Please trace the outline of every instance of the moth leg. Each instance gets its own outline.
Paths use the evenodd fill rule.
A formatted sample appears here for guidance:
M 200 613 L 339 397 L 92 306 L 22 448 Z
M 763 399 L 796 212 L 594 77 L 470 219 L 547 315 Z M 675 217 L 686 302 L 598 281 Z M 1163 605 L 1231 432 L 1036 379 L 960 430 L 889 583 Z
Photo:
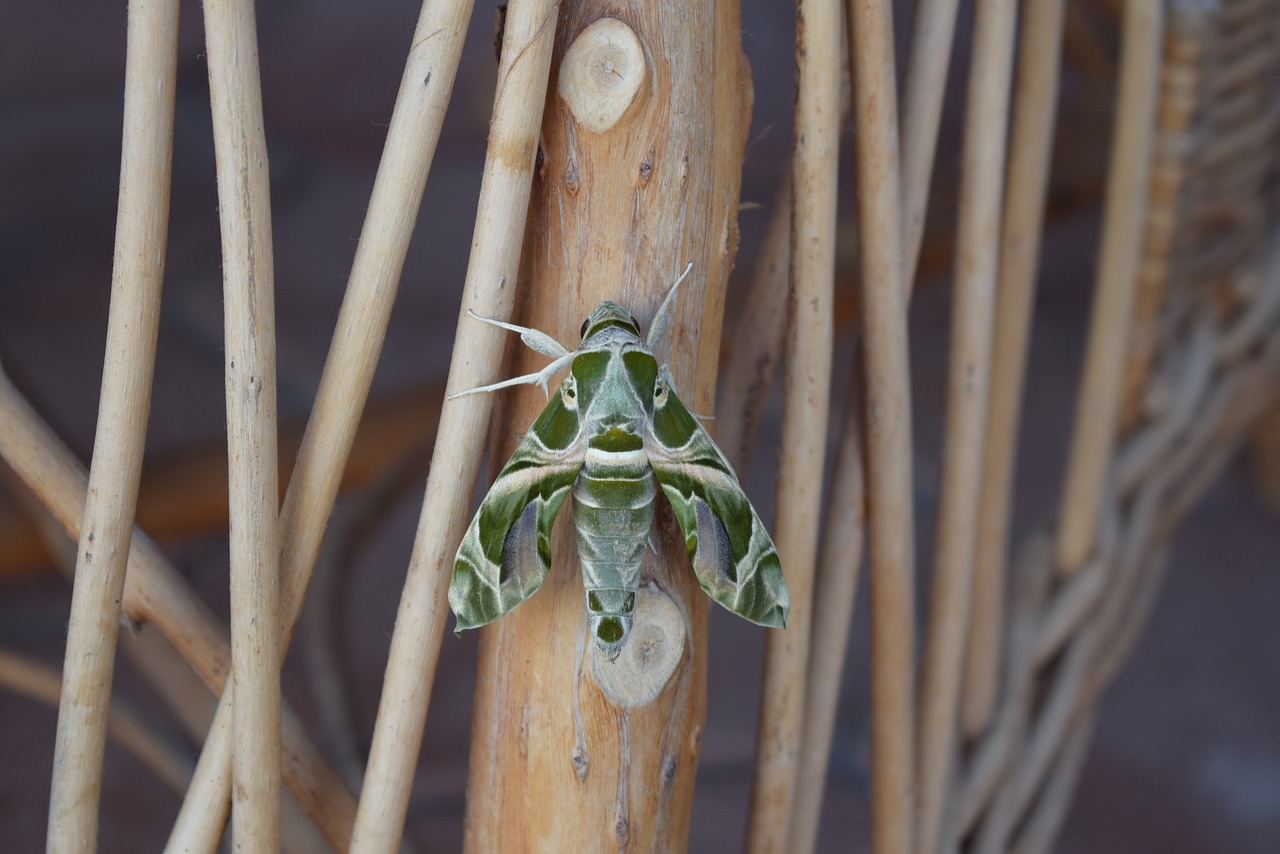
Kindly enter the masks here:
M 689 273 L 693 264 L 689 262 L 684 270 L 677 279 L 661 304 L 651 323 L 647 336 L 646 344 L 652 352 L 663 335 L 669 322 L 672 305 L 679 286 Z
M 479 315 L 469 309 L 465 312 L 470 317 L 501 328 L 519 333 L 523 342 L 532 349 L 544 355 L 559 358 L 571 352 L 551 336 L 546 333 L 530 328 Z
M 553 375 L 573 358 L 574 353 L 568 352 L 549 364 L 538 372 L 513 378 L 492 384 L 469 389 L 448 395 L 447 399 L 451 400 L 467 395 L 498 390 L 502 388 L 525 384 L 535 384 L 540 386 L 549 400 L 549 393 L 548 382 Z

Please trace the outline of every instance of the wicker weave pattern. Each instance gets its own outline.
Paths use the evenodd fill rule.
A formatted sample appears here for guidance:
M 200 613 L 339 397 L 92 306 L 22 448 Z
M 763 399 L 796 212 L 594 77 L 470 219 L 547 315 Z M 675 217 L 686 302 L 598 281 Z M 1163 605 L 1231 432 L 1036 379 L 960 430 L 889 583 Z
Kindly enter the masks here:
M 1025 545 L 1012 577 L 999 710 L 987 731 L 967 746 L 951 809 L 952 850 L 1035 852 L 1049 850 L 1065 815 L 1089 743 L 1096 700 L 1130 653 L 1160 588 L 1168 545 L 1175 528 L 1218 475 L 1280 388 L 1280 234 L 1267 228 L 1274 219 L 1280 72 L 1280 4 L 1274 0 L 1226 0 L 1220 3 L 1170 2 L 1143 262 L 1126 379 L 1128 388 L 1121 437 L 1099 511 L 1099 543 L 1088 563 L 1069 574 L 1055 564 L 1050 530 L 1039 530 Z

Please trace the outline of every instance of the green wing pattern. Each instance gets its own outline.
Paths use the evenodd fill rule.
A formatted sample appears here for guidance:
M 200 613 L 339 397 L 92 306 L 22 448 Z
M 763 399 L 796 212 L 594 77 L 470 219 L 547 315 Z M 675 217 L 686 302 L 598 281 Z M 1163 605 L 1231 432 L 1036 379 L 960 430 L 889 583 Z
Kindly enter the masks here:
M 524 601 L 542 585 L 550 568 L 550 545 L 553 523 L 582 466 L 584 450 L 578 445 L 578 414 L 565 406 L 558 390 L 498 476 L 468 527 L 457 553 L 448 598 L 456 617 L 455 632 L 477 627 L 497 619 Z
M 732 469 L 717 446 L 673 393 L 668 391 L 665 403 L 655 410 L 647 450 L 652 469 L 674 511 L 686 541 L 687 550 L 700 585 L 711 598 L 734 613 L 762 626 L 784 627 L 790 604 L 776 549 L 763 524 L 744 493 Z

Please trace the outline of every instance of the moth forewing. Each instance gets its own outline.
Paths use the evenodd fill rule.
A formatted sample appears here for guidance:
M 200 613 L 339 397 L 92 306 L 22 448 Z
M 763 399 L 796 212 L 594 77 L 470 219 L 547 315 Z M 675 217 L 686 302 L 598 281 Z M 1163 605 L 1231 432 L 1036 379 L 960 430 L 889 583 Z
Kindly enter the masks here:
M 716 601 L 742 617 L 767 626 L 784 626 L 790 603 L 775 548 L 723 454 L 676 396 L 666 366 L 658 364 L 649 346 L 659 338 L 674 296 L 674 286 L 654 322 L 648 341 L 641 338 L 637 320 L 617 303 L 604 301 L 583 323 L 583 341 L 576 350 L 560 353 L 554 339 L 535 330 L 504 323 L 538 351 L 559 357 L 541 372 L 470 391 L 486 391 L 519 383 L 543 384 L 566 361 L 571 370 L 487 493 L 459 548 L 449 594 L 459 630 L 486 624 L 514 608 L 540 587 L 551 565 L 551 529 L 561 504 L 571 495 L 590 631 L 604 656 L 614 658 L 627 642 L 659 485 L 671 504 L 701 587 Z

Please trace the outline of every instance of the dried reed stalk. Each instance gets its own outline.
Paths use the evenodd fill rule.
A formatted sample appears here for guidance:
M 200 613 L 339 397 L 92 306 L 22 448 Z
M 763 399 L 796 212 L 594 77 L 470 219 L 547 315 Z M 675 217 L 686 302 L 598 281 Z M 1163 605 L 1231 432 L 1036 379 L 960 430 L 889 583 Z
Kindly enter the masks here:
M 966 112 L 949 367 L 945 446 L 928 627 L 925 644 L 917 738 L 917 784 L 916 827 L 918 851 L 933 853 L 940 847 L 955 745 L 956 722 L 970 605 L 991 361 L 1009 101 L 1017 0 L 978 0 Z
M 1102 231 L 1102 242 L 1083 378 L 1078 399 L 1057 538 L 1057 562 L 1060 572 L 1072 573 L 1084 563 L 1095 545 L 1100 502 L 1116 440 L 1120 415 L 1131 322 L 1137 289 L 1154 133 L 1163 37 L 1163 4 L 1158 0 L 1128 0 L 1125 4 L 1116 114 Z
M 798 85 L 794 144 L 789 314 L 783 420 L 774 537 L 792 600 L 787 630 L 767 634 L 755 778 L 748 828 L 747 850 L 754 852 L 786 851 L 797 781 L 803 733 L 818 531 L 824 477 L 832 356 L 832 316 L 839 147 L 841 134 L 840 85 L 843 11 L 839 0 L 798 0 L 796 17 Z
M 447 610 L 446 592 L 454 549 L 461 536 L 483 446 L 483 431 L 475 428 L 488 422 L 493 402 L 489 395 L 473 395 L 444 402 L 423 507 L 394 632 L 374 736 L 351 847 L 358 852 L 395 851 L 401 835 Z M 500 367 L 504 343 L 502 332 L 465 318 L 465 310 L 505 320 L 511 313 L 539 128 L 546 91 L 557 6 L 554 0 L 512 0 L 508 8 L 492 123 L 471 254 L 447 388 L 455 392 L 491 381 Z
M 254 850 L 276 850 L 280 843 L 280 683 L 278 510 L 274 296 L 270 195 L 253 0 L 208 0 L 204 7 L 222 241 L 229 471 L 232 681 L 238 688 L 233 717 L 233 840 L 238 847 Z
M 958 0 L 921 0 L 915 12 L 910 53 L 905 77 L 901 139 L 901 159 L 902 245 L 905 260 L 902 279 L 909 293 L 914 282 L 924 233 L 925 219 L 954 33 Z
M 153 623 L 214 691 L 221 692 L 228 681 L 231 657 L 227 632 L 148 537 L 134 529 L 121 612 L 133 621 Z M 87 472 L 0 370 L 0 455 L 72 538 L 78 539 L 87 486 Z M 297 719 L 291 712 L 283 717 L 282 732 L 285 782 L 334 847 L 340 847 L 349 837 L 356 802 L 308 737 Z
M 858 184 L 859 244 L 862 250 L 867 449 L 872 661 L 872 848 L 878 854 L 906 854 L 912 850 L 914 610 L 912 460 L 909 360 L 907 346 L 906 288 L 901 222 L 897 104 L 891 3 L 886 0 L 851 0 L 849 19 L 855 120 L 857 128 L 856 161 Z
M 91 851 L 96 848 L 99 798 L 116 642 L 150 401 L 167 234 L 177 52 L 177 0 L 131 0 L 128 10 L 123 149 L 108 333 L 93 459 L 77 556 L 55 743 L 47 842 L 49 852 Z
M 998 682 L 1000 647 L 1004 624 L 1004 591 L 1014 467 L 1024 378 L 1056 112 L 1065 0 L 1047 0 L 1026 5 L 1015 89 L 997 296 L 993 361 L 978 519 L 972 606 L 967 645 L 962 706 L 963 736 L 974 738 L 988 725 L 994 710 Z
M 855 602 L 865 531 L 865 469 L 862 449 L 863 413 L 862 379 L 855 364 L 847 393 L 826 517 L 818 570 L 813 588 L 822 592 L 814 598 L 814 613 L 805 705 L 805 716 L 797 789 L 787 851 L 804 854 L 815 848 L 841 684 L 841 678 Z
M 424 3 L 415 31 L 351 273 L 316 398 L 280 514 L 281 594 L 280 630 L 282 656 L 295 629 L 326 526 L 366 402 L 458 65 L 473 0 L 461 0 L 448 4 Z M 230 745 L 225 727 L 213 727 L 204 751 L 215 755 L 201 762 L 191 792 L 168 843 L 173 850 L 207 849 L 218 843 L 229 790 Z M 232 701 L 225 694 L 220 709 Z M 204 775 L 216 775 L 216 785 Z
M 714 432 L 719 445 L 737 471 L 744 473 L 749 460 L 761 414 L 786 337 L 789 288 L 792 193 L 791 175 L 788 171 L 779 187 L 761 249 L 753 270 L 740 321 L 730 343 L 730 355 L 726 362 Z

